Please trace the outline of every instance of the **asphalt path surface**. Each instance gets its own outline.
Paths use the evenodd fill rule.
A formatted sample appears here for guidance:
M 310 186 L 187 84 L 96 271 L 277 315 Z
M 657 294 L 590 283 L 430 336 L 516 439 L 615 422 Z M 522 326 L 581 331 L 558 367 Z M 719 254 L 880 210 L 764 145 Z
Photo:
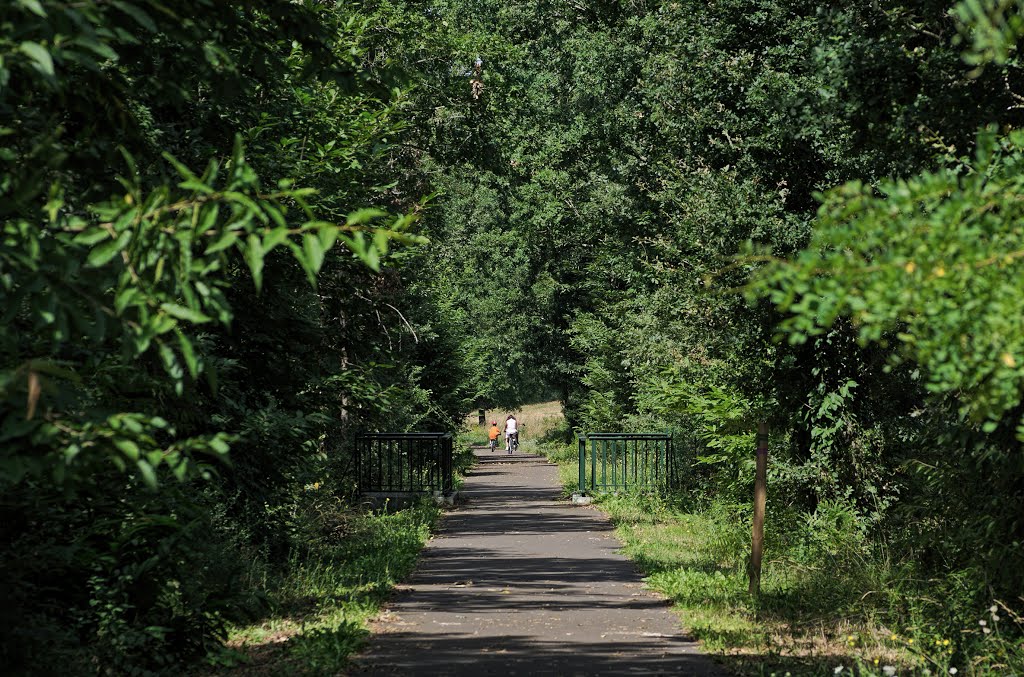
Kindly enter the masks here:
M 368 649 L 355 660 L 358 675 L 684 675 L 719 677 L 724 674 L 683 631 L 680 621 L 663 598 L 645 588 L 635 566 L 617 551 L 621 548 L 606 517 L 594 508 L 572 506 L 562 497 L 556 466 L 539 457 L 520 453 L 512 455 L 477 449 L 478 463 L 467 478 L 457 507 L 445 514 L 438 534 L 427 544 L 415 573 L 376 622 Z

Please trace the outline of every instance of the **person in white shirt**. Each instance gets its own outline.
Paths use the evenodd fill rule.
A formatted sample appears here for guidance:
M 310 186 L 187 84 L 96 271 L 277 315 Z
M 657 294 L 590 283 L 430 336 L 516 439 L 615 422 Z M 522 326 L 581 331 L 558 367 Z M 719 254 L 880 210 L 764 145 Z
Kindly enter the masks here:
M 518 433 L 517 420 L 513 415 L 509 415 L 505 422 L 505 429 L 504 431 L 506 443 L 506 448 L 509 454 L 512 454 L 513 442 L 518 446 Z

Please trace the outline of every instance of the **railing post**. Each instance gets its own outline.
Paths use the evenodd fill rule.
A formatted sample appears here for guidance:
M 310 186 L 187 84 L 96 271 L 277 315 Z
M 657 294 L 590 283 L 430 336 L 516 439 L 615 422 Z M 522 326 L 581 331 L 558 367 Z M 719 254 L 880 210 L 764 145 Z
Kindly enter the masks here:
M 446 495 L 452 493 L 454 481 L 453 474 L 453 437 L 449 434 L 442 439 L 443 471 L 443 491 Z
M 678 479 L 676 476 L 676 462 L 674 448 L 674 436 L 672 431 L 666 431 L 668 438 L 666 442 L 666 475 L 668 487 L 672 489 L 678 488 Z
M 579 452 L 578 456 L 579 484 L 579 490 L 581 494 L 586 493 L 585 478 L 585 468 L 586 470 L 585 459 L 586 443 L 583 435 L 577 435 Z

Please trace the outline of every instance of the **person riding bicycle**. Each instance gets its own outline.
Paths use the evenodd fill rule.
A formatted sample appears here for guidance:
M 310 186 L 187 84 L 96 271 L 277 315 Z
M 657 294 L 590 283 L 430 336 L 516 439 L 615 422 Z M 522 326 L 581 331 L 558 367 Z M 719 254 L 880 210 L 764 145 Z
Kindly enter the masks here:
M 498 427 L 497 421 L 491 421 L 491 427 L 489 431 L 489 447 L 492 452 L 495 450 L 498 437 L 502 433 Z
M 513 446 L 518 447 L 518 424 L 516 418 L 510 414 L 505 421 L 505 432 L 506 448 L 509 454 L 513 454 Z

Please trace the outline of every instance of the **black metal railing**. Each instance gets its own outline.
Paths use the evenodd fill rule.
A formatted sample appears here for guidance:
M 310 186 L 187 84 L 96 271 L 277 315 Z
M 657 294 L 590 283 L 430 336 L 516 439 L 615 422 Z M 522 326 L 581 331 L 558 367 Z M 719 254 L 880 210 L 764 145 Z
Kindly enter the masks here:
M 579 490 L 585 493 L 634 490 L 659 490 L 671 487 L 676 483 L 673 453 L 673 436 L 669 433 L 587 433 L 578 436 L 579 452 Z
M 453 439 L 451 433 L 363 433 L 356 437 L 356 465 L 358 485 L 361 492 L 409 493 L 439 491 L 447 495 L 453 491 L 454 481 L 453 458 Z

